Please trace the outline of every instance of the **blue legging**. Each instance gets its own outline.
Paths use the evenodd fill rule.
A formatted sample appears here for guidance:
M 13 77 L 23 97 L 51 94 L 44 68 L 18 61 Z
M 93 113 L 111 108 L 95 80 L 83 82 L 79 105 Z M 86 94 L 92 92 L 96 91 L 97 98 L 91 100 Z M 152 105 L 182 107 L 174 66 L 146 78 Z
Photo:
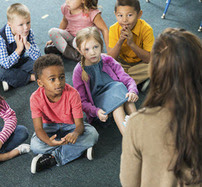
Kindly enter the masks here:
M 28 132 L 27 128 L 21 125 L 17 125 L 16 129 L 15 130 L 11 135 L 7 141 L 5 142 L 0 150 L 0 153 L 5 153 L 10 151 L 17 147 L 19 145 L 23 143 L 28 137 Z M 0 131 L 1 131 L 3 127 L 0 127 Z

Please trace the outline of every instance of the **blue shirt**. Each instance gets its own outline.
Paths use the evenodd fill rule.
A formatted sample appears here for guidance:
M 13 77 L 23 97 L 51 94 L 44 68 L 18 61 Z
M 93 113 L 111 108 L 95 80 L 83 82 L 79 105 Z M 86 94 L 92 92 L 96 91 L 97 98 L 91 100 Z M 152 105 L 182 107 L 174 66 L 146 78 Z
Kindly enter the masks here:
M 0 34 L 0 66 L 4 68 L 4 69 L 8 69 L 14 65 L 15 64 L 19 62 L 17 61 L 21 58 L 20 57 L 15 50 L 11 55 L 9 55 L 7 49 L 6 43 L 2 36 Z M 30 28 L 30 33 L 29 37 L 30 49 L 25 51 L 26 55 L 27 55 L 34 60 L 36 60 L 41 54 L 39 49 L 37 45 L 34 40 L 34 34 L 32 30 Z M 6 37 L 9 44 L 15 42 L 14 36 L 11 31 L 11 28 L 7 25 L 6 24 L 5 31 Z

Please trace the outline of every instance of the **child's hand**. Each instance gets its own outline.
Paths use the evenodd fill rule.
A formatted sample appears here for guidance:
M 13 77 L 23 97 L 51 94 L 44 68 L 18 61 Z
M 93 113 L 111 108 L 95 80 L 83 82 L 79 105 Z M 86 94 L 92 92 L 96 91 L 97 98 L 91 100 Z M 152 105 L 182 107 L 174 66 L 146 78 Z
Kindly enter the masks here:
M 139 99 L 138 95 L 137 95 L 134 93 L 130 92 L 126 94 L 126 99 L 128 96 L 128 102 L 135 102 Z
M 53 41 L 51 40 L 49 41 L 47 41 L 46 46 L 48 45 L 52 45 L 53 43 Z
M 30 46 L 30 44 L 27 40 L 27 36 L 23 36 L 23 42 L 26 49 L 27 50 L 29 50 Z
M 127 37 L 126 33 L 126 29 L 124 28 L 122 28 L 121 31 L 119 40 L 122 42 L 124 42 L 124 41 Z
M 73 133 L 69 133 L 63 138 L 60 139 L 65 141 L 65 144 L 70 143 L 74 144 L 76 141 L 79 135 L 79 133 L 75 132 L 71 132 Z
M 17 35 L 17 33 L 14 37 L 14 38 L 16 42 L 17 47 L 16 51 L 18 54 L 19 55 L 20 55 L 24 48 L 24 46 L 23 39 L 21 35 Z
M 127 42 L 127 43 L 129 46 L 134 43 L 133 38 L 133 34 L 131 30 L 127 27 L 126 26 L 125 31 Z
M 48 145 L 53 146 L 58 146 L 64 144 L 65 140 L 62 140 L 62 139 L 59 141 L 58 141 L 54 139 L 58 136 L 56 134 L 54 135 L 49 138 L 50 142 L 50 144 Z
M 106 122 L 108 118 L 108 115 L 105 115 L 105 111 L 104 111 L 101 109 L 99 109 L 98 112 L 98 118 L 101 120 L 99 121 Z

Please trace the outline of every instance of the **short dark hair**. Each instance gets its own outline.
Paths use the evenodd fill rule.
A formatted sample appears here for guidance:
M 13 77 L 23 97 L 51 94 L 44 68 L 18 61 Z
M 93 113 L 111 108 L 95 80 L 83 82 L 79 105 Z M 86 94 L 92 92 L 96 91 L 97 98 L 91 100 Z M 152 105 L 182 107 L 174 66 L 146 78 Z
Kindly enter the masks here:
M 64 67 L 64 65 L 61 57 L 57 55 L 53 54 L 48 54 L 40 57 L 35 61 L 33 69 L 35 73 L 35 76 L 36 80 L 41 76 L 43 69 L 44 69 L 51 66 L 60 66 Z
M 141 9 L 139 0 L 117 0 L 115 6 L 115 13 L 117 11 L 117 7 L 120 6 L 128 6 L 133 7 L 136 12 L 137 12 L 138 14 Z

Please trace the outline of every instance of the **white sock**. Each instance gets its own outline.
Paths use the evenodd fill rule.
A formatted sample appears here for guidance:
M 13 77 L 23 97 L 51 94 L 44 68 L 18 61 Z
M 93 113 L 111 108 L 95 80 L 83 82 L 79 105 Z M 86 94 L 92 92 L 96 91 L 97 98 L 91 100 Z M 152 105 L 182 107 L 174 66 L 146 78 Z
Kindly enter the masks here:
M 30 145 L 28 144 L 23 144 L 19 145 L 19 146 L 14 149 L 17 149 L 20 153 L 21 154 L 22 154 L 30 152 Z

